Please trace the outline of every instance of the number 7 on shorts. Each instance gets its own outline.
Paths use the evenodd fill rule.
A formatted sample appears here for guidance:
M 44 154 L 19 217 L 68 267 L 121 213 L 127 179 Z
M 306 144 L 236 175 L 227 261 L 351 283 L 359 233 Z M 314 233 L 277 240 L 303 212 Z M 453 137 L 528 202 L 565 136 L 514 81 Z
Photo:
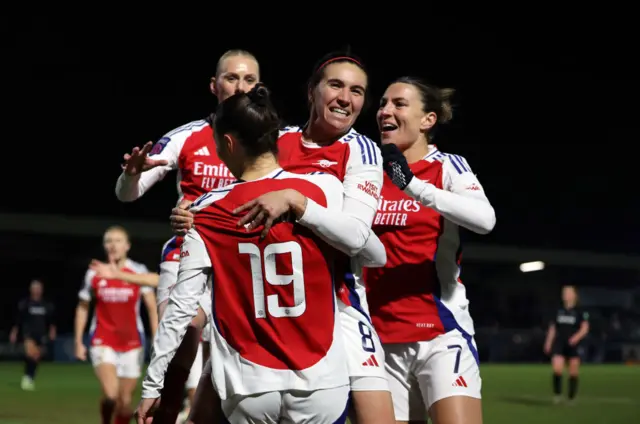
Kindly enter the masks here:
M 454 374 L 457 374 L 459 369 L 461 354 L 462 346 L 460 345 L 450 345 L 446 347 L 449 349 L 457 349 L 455 365 L 454 366 Z

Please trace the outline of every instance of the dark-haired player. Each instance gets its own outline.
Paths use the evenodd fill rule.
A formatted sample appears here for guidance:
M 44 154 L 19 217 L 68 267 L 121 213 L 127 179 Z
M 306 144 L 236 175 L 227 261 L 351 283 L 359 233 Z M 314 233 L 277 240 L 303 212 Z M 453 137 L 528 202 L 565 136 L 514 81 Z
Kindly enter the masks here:
M 21 332 L 24 344 L 25 356 L 25 371 L 21 383 L 22 390 L 34 390 L 36 386 L 34 382 L 37 368 L 42 355 L 42 349 L 47 340 L 52 341 L 56 338 L 56 327 L 54 321 L 55 308 L 53 304 L 43 299 L 43 283 L 37 279 L 30 282 L 29 293 L 29 297 L 20 301 L 18 305 L 15 324 L 10 333 L 10 342 L 14 345 L 17 341 L 18 333 Z
M 172 291 L 165 318 L 183 324 L 173 326 L 179 332 L 165 331 L 161 322 L 159 336 L 174 340 L 196 312 L 193 302 L 208 282 L 213 285 L 212 344 L 212 375 L 215 389 L 222 400 L 222 410 L 230 423 L 299 422 L 310 420 L 321 423 L 345 422 L 349 383 L 333 283 L 333 251 L 317 235 L 317 228 L 303 219 L 314 203 L 326 210 L 325 224 L 334 230 L 344 218 L 342 187 L 339 180 L 329 175 L 303 175 L 287 173 L 278 166 L 277 115 L 258 86 L 251 93 L 234 96 L 221 103 L 215 116 L 216 142 L 220 157 L 239 181 L 226 188 L 205 194 L 193 203 L 192 210 L 196 212 L 196 228 L 188 233 L 182 250 L 178 285 Z M 268 198 L 282 196 L 287 200 L 275 213 L 276 218 L 290 212 L 297 223 L 281 221 L 267 232 L 263 226 L 243 225 L 239 220 L 243 205 L 263 193 Z M 385 263 L 384 250 L 374 234 L 367 234 L 369 255 L 377 263 Z M 154 357 L 148 369 L 164 368 L 171 351 L 154 347 Z M 340 236 L 348 240 L 355 232 L 353 228 Z
M 402 77 L 389 85 L 380 101 L 377 118 L 381 136 L 385 178 L 378 210 L 373 227 L 388 251 L 388 261 L 384 267 L 366 270 L 367 295 L 374 324 L 383 342 L 396 422 L 426 422 L 429 417 L 434 424 L 482 424 L 481 381 L 478 353 L 474 337 L 475 331 L 466 288 L 461 279 L 461 231 L 468 230 L 478 234 L 488 234 L 496 223 L 495 212 L 479 181 L 464 157 L 443 152 L 434 145 L 434 131 L 452 118 L 451 97 L 453 90 L 439 88 L 412 77 Z
M 589 313 L 578 307 L 578 295 L 575 286 L 567 285 L 562 288 L 562 300 L 563 306 L 557 310 L 554 319 L 550 322 L 544 346 L 544 352 L 551 355 L 553 374 L 554 403 L 560 403 L 562 391 L 562 377 L 565 366 L 568 365 L 569 377 L 568 399 L 571 401 L 576 397 L 578 386 L 579 370 L 581 362 L 581 342 L 589 331 Z

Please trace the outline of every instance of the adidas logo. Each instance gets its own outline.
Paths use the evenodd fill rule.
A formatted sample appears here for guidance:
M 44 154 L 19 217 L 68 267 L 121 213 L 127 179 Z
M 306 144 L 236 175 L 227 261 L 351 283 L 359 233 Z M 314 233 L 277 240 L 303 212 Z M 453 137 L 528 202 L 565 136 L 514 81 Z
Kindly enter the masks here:
M 452 385 L 454 387 L 468 387 L 466 382 L 462 376 L 459 376 L 454 382 Z
M 379 364 L 374 355 L 372 354 L 367 360 L 362 363 L 362 366 L 372 366 L 379 367 Z
M 210 154 L 208 149 L 206 146 L 201 148 L 194 153 L 194 155 L 205 156 L 210 156 Z

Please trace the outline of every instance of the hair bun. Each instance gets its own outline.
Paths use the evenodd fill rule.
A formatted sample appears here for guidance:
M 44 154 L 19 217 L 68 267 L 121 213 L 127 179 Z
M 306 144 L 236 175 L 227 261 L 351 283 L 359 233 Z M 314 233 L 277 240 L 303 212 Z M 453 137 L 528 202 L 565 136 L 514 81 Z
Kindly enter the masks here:
M 262 107 L 268 106 L 270 102 L 270 93 L 267 87 L 262 83 L 258 83 L 252 90 L 247 93 L 248 96 L 252 102 Z

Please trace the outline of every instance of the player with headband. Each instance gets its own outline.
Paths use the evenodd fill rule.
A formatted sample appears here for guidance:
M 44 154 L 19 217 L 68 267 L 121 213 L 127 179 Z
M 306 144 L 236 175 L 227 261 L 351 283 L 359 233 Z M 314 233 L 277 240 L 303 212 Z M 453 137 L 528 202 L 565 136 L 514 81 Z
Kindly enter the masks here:
M 278 142 L 280 165 L 287 171 L 297 173 L 322 172 L 336 176 L 343 184 L 344 198 L 341 218 L 310 200 L 305 215 L 298 221 L 345 254 L 335 274 L 342 280 L 339 289 L 340 319 L 345 340 L 353 403 L 355 411 L 354 421 L 361 423 L 389 423 L 394 421 L 392 404 L 384 366 L 384 354 L 378 337 L 371 323 L 362 278 L 363 261 L 371 261 L 366 255 L 367 244 L 373 242 L 369 235 L 372 222 L 376 212 L 383 178 L 382 159 L 379 149 L 373 141 L 353 129 L 354 123 L 366 105 L 367 98 L 368 76 L 361 60 L 349 53 L 331 53 L 320 60 L 314 69 L 308 85 L 309 120 L 303 127 L 290 127 L 284 129 Z M 264 224 L 265 234 L 278 218 L 290 210 L 291 202 L 283 192 L 270 192 L 244 205 L 237 212 L 250 211 L 239 221 L 239 225 L 247 225 L 252 229 Z M 177 234 L 190 228 L 194 218 L 186 211 L 176 207 L 172 213 L 172 225 Z M 345 233 L 352 233 L 354 237 L 344 238 Z

